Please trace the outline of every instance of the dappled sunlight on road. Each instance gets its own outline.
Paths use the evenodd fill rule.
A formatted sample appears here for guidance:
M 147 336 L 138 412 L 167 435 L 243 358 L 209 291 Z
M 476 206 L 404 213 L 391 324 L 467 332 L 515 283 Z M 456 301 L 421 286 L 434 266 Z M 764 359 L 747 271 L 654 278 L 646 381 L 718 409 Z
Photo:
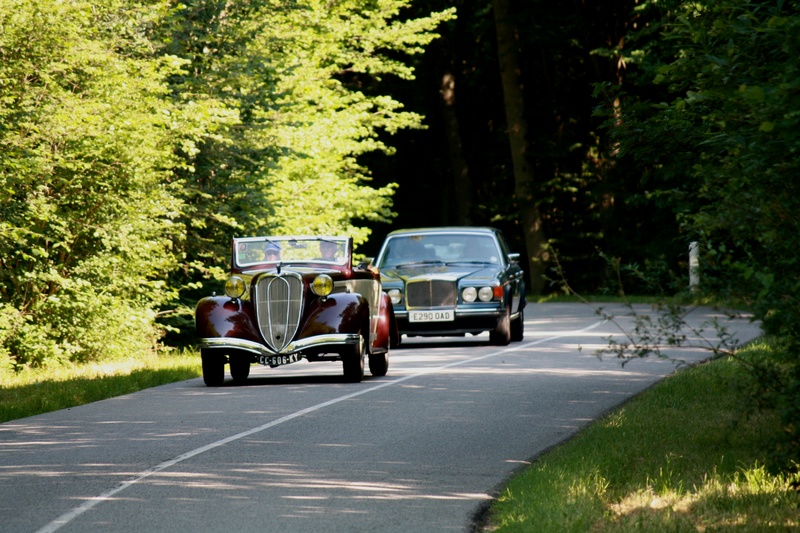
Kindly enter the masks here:
M 451 373 L 456 374 L 501 375 L 506 374 L 534 376 L 537 375 L 551 375 L 569 377 L 586 377 L 607 376 L 631 378 L 641 377 L 644 378 L 652 378 L 652 374 L 641 373 L 624 370 L 598 370 L 576 369 L 562 369 L 527 368 L 511 365 L 506 365 L 510 368 L 484 367 L 467 368 L 461 367 L 453 370 Z
M 362 479 L 353 480 L 353 471 L 359 467 L 350 464 L 347 473 L 340 476 L 334 471 L 309 470 L 300 465 L 278 463 L 268 464 L 230 464 L 218 471 L 201 473 L 191 472 L 162 472 L 146 480 L 148 484 L 203 490 L 202 494 L 187 496 L 191 500 L 220 497 L 207 491 L 224 492 L 237 491 L 235 495 L 227 494 L 221 495 L 230 498 L 246 499 L 251 491 L 254 498 L 265 489 L 277 489 L 278 498 L 287 501 L 288 510 L 297 511 L 295 501 L 349 500 L 367 499 L 374 500 L 483 500 L 491 498 L 487 493 L 467 493 L 456 491 L 437 491 L 421 480 L 408 479 L 388 481 L 380 479 L 390 474 L 375 469 L 365 470 Z M 372 466 L 380 469 L 380 464 Z M 419 470 L 418 465 L 411 470 Z

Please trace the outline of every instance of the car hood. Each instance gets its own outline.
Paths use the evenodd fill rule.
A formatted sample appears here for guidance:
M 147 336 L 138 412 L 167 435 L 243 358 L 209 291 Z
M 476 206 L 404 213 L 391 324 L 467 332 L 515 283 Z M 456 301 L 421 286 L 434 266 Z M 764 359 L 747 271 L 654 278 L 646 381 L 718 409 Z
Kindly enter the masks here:
M 477 281 L 486 280 L 493 280 L 497 278 L 500 269 L 495 266 L 457 265 L 419 265 L 421 266 L 392 267 L 381 269 L 381 275 L 385 281 L 396 280 L 401 280 L 405 282 L 427 278 L 431 278 L 439 280 L 447 280 L 455 282 L 466 278 Z

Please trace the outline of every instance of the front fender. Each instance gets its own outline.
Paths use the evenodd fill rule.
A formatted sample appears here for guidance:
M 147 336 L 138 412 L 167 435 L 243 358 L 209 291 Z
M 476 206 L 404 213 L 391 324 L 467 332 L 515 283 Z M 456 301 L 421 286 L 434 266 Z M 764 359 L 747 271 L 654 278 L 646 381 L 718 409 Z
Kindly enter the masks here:
M 198 338 L 215 338 L 228 337 L 239 338 L 261 343 L 261 337 L 256 328 L 256 321 L 251 302 L 219 296 L 213 296 L 201 299 L 196 306 L 195 317 L 196 334 Z
M 369 321 L 369 303 L 360 294 L 334 294 L 325 299 L 317 299 L 310 302 L 304 314 L 305 320 L 294 338 L 299 339 L 334 333 L 360 333 L 367 337 Z M 234 338 L 243 339 L 263 344 L 263 339 L 257 328 L 257 322 L 251 302 L 225 297 L 214 296 L 201 299 L 196 306 L 195 315 L 196 334 L 198 338 Z
M 399 338 L 398 329 L 396 325 L 393 306 L 387 293 L 382 292 L 381 295 L 376 335 L 372 350 L 373 353 L 378 352 L 388 351 L 390 347 L 397 347 L 399 344 Z
M 312 336 L 333 333 L 361 333 L 365 336 L 369 333 L 363 329 L 369 324 L 369 305 L 366 299 L 359 294 L 346 293 L 331 295 L 324 299 L 317 299 L 311 302 L 307 311 L 305 321 L 298 333 L 297 338 L 304 338 Z

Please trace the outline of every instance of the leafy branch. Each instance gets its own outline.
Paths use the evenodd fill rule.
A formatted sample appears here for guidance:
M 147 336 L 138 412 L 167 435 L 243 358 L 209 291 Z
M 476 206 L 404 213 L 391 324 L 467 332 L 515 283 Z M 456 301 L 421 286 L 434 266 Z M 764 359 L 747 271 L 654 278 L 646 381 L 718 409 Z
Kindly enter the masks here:
M 625 293 L 622 272 L 627 269 L 636 276 L 645 276 L 638 268 L 622 265 L 619 259 L 600 254 L 610 265 L 616 277 L 624 307 L 628 312 L 626 316 L 632 318 L 633 322 L 632 326 L 625 326 L 618 315 L 610 312 L 605 307 L 595 305 L 572 288 L 567 280 L 557 253 L 551 248 L 551 253 L 557 278 L 550 281 L 561 286 L 563 292 L 575 296 L 583 303 L 593 308 L 596 314 L 614 325 L 622 333 L 622 341 L 614 336 L 606 336 L 607 347 L 594 351 L 598 358 L 608 355 L 613 355 L 622 360 L 623 366 L 632 360 L 647 357 L 652 355 L 685 365 L 685 362 L 668 355 L 664 351 L 671 348 L 691 348 L 705 350 L 712 353 L 712 358 L 732 357 L 747 365 L 752 365 L 735 355 L 741 344 L 717 316 L 705 321 L 699 326 L 692 325 L 687 318 L 700 306 L 687 306 L 672 302 L 660 301 L 650 307 L 653 312 L 643 312 L 636 308 Z M 727 319 L 740 318 L 740 313 L 719 310 Z M 708 329 L 715 333 L 713 339 L 706 335 Z

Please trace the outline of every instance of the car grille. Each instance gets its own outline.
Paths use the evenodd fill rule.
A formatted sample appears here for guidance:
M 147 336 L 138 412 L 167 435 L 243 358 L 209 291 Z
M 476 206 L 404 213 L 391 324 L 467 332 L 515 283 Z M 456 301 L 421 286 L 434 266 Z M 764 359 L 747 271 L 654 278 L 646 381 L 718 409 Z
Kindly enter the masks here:
M 455 306 L 457 289 L 455 283 L 451 281 L 439 280 L 424 280 L 422 281 L 411 281 L 406 284 L 406 291 L 407 305 L 409 308 L 416 307 L 426 307 Z
M 296 334 L 302 312 L 303 292 L 303 280 L 298 274 L 285 272 L 281 275 L 269 275 L 261 277 L 257 282 L 256 291 L 256 314 L 261 334 L 268 345 L 277 352 L 281 351 L 289 344 Z

